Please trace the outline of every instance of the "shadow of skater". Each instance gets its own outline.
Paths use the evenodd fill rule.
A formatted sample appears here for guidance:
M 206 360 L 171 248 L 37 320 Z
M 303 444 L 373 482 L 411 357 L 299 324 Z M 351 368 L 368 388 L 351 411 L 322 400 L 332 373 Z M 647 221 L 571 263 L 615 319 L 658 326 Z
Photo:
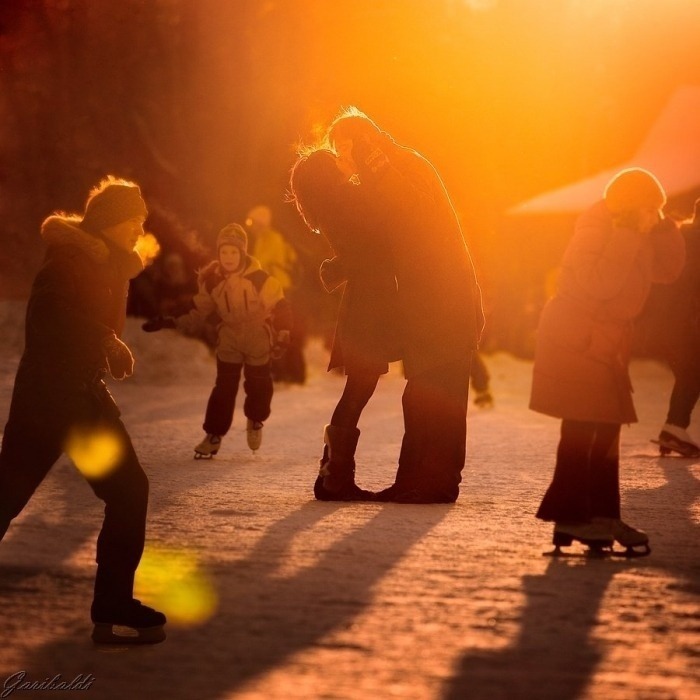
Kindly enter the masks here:
M 579 698 L 592 679 L 605 654 L 605 648 L 592 637 L 599 628 L 598 613 L 605 593 L 614 576 L 628 567 L 624 560 L 592 559 L 552 559 L 544 574 L 523 576 L 523 588 L 526 600 L 519 635 L 512 645 L 500 651 L 476 650 L 464 656 L 454 677 L 443 697 L 447 700 L 481 700 L 531 700 L 572 700 Z M 700 552 L 698 526 L 689 513 L 700 492 L 700 482 L 687 469 L 659 460 L 668 482 L 655 490 L 636 489 L 626 492 L 626 503 L 631 512 L 655 513 L 664 530 L 654 536 L 654 550 L 649 558 L 634 560 L 634 566 L 662 570 L 675 579 L 666 589 L 692 595 L 700 593 L 700 568 L 697 563 Z
M 80 632 L 42 648 L 24 665 L 32 676 L 61 672 L 64 677 L 89 673 L 96 678 L 90 697 L 165 697 L 182 700 L 219 698 L 284 663 L 290 656 L 321 644 L 323 637 L 346 627 L 372 603 L 373 589 L 424 535 L 431 531 L 449 512 L 450 506 L 414 506 L 416 517 L 407 519 L 407 508 L 363 506 L 367 517 L 350 533 L 333 540 L 327 548 L 319 551 L 312 564 L 286 574 L 283 568 L 300 560 L 289 553 L 293 541 L 308 532 L 310 557 L 316 556 L 314 547 L 332 537 L 333 515 L 340 509 L 357 507 L 311 502 L 272 525 L 244 560 L 211 566 L 215 582 L 219 573 L 219 606 L 215 616 L 197 628 L 171 630 L 167 644 L 146 649 L 122 648 L 110 654 L 88 645 Z M 330 521 L 319 535 L 318 527 L 326 517 Z

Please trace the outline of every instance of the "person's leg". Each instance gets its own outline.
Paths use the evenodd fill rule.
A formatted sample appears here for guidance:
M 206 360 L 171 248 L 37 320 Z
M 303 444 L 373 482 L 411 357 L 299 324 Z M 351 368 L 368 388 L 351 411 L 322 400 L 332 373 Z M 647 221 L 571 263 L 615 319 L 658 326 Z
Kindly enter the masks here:
M 342 394 L 331 417 L 330 425 L 347 428 L 356 428 L 363 410 L 375 391 L 379 378 L 378 374 L 372 373 L 368 374 L 349 374 L 346 379 L 346 383 Z
M 374 498 L 372 493 L 361 489 L 355 484 L 355 453 L 360 434 L 357 427 L 362 411 L 373 394 L 379 379 L 379 373 L 354 373 L 348 375 L 343 393 L 333 413 L 330 424 L 324 428 L 324 449 L 320 464 L 319 475 L 314 486 L 314 493 L 318 500 L 365 500 Z
M 584 523 L 590 521 L 591 513 L 590 492 L 591 488 L 590 467 L 590 454 L 596 431 L 596 423 L 566 420 L 562 420 L 560 438 L 557 450 L 555 469 L 553 479 L 544 496 L 536 515 L 539 519 L 564 523 Z
M 209 398 L 207 406 L 203 428 L 205 432 L 219 436 L 226 435 L 232 424 L 234 409 L 243 364 L 225 362 L 217 358 L 217 372 L 216 381 Z
M 590 453 L 590 505 L 592 517 L 620 518 L 619 458 L 620 424 L 596 424 L 595 433 Z
M 245 416 L 252 421 L 262 423 L 269 417 L 271 410 L 271 403 L 274 390 L 270 364 L 252 365 L 246 362 L 244 366 L 244 390 L 245 394 L 244 409 Z
M 466 456 L 467 415 L 469 384 L 470 360 L 469 355 L 465 360 L 444 365 L 411 379 L 407 383 L 402 400 L 404 412 L 404 432 L 395 484 L 386 494 L 390 500 L 416 500 L 420 502 L 454 502 L 457 498 Z
M 673 367 L 675 380 L 670 399 L 666 423 L 686 430 L 691 422 L 691 416 L 700 396 L 700 361 L 694 357 L 692 362 L 680 363 Z
M 64 432 L 59 426 L 51 425 L 47 421 L 23 420 L 11 412 L 11 417 L 5 428 L 0 453 L 0 541 L 2 540 L 12 520 L 19 515 L 63 451 L 63 440 Z

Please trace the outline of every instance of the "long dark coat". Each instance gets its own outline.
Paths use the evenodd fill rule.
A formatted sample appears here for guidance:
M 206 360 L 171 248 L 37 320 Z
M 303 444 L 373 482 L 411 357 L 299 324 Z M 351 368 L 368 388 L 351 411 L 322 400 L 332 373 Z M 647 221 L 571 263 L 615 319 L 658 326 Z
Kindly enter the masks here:
M 637 421 L 631 395 L 632 389 L 627 371 L 632 341 L 633 321 L 641 312 L 653 283 L 671 283 L 680 274 L 684 261 L 684 243 L 676 225 L 668 220 L 662 222 L 646 236 L 632 229 L 615 226 L 605 204 L 602 200 L 579 217 L 573 237 L 564 255 L 557 294 L 545 305 L 538 328 L 530 406 L 533 410 L 563 419 L 619 424 Z
M 378 235 L 387 237 L 398 287 L 399 322 L 404 343 L 403 359 L 406 377 L 410 378 L 451 362 L 463 362 L 478 345 L 484 322 L 480 293 L 473 265 L 455 212 L 443 183 L 433 166 L 414 150 L 400 146 L 388 139 L 383 145 L 388 161 L 375 178 L 362 183 L 360 189 L 365 191 L 366 216 L 373 220 Z
M 129 280 L 141 271 L 142 265 L 137 253 L 125 253 L 108 245 L 106 241 L 81 229 L 77 219 L 55 216 L 47 219 L 42 228 L 42 235 L 48 247 L 43 264 L 35 279 L 28 302 L 25 330 L 25 348 L 16 377 L 8 426 L 21 423 L 33 413 L 49 420 L 67 417 L 72 412 L 92 412 L 96 405 L 115 414 L 117 410 L 103 383 L 94 381 L 107 369 L 106 357 L 101 343 L 114 332 L 118 337 L 123 329 Z
M 352 219 L 352 226 L 348 225 L 350 216 L 340 215 L 335 219 L 339 224 L 324 228 L 323 233 L 336 254 L 332 262 L 333 274 L 337 283 L 345 283 L 339 310 L 328 370 L 342 366 L 347 374 L 381 374 L 388 372 L 388 362 L 401 359 L 401 341 L 397 319 L 397 287 L 387 239 L 377 234 L 367 224 L 367 220 Z M 347 199 L 335 205 L 355 210 L 357 189 L 348 184 Z

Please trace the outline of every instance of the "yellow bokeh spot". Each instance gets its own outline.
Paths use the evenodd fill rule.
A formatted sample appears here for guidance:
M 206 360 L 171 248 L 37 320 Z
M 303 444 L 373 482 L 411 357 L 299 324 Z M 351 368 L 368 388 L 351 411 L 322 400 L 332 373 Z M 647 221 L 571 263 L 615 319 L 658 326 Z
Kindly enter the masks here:
M 101 478 L 105 476 L 116 466 L 123 454 L 123 445 L 119 436 L 103 427 L 94 429 L 76 429 L 70 435 L 67 441 L 65 451 L 81 473 L 87 477 L 94 478 Z
M 214 588 L 195 555 L 183 550 L 172 550 L 147 546 L 136 574 L 135 587 L 135 596 L 165 613 L 170 623 L 188 626 L 202 623 L 213 615 L 217 607 L 218 597 Z

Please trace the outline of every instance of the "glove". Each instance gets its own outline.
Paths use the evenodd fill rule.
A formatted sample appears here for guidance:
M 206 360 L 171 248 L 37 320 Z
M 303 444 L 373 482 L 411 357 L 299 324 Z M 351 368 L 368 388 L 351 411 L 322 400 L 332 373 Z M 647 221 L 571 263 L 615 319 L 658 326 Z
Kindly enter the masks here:
M 142 324 L 142 329 L 146 332 L 155 332 L 165 328 L 176 328 L 175 318 L 168 316 L 157 316 L 147 320 L 147 321 Z
M 289 347 L 290 343 L 290 330 L 280 330 L 277 334 L 271 349 L 271 357 L 276 360 L 281 359 L 284 355 Z
M 115 380 L 120 380 L 133 374 L 134 363 L 134 359 L 127 345 L 124 343 L 113 334 L 105 339 L 102 346 L 105 353 L 110 374 Z
M 346 280 L 346 278 L 341 260 L 337 256 L 332 259 L 325 259 L 321 264 L 319 270 L 319 276 L 324 287 L 327 292 L 332 292 Z
M 382 173 L 385 167 L 389 162 L 388 158 L 381 148 L 366 138 L 358 138 L 353 141 L 352 153 L 352 157 L 358 169 L 358 173 L 361 181 L 375 178 Z

